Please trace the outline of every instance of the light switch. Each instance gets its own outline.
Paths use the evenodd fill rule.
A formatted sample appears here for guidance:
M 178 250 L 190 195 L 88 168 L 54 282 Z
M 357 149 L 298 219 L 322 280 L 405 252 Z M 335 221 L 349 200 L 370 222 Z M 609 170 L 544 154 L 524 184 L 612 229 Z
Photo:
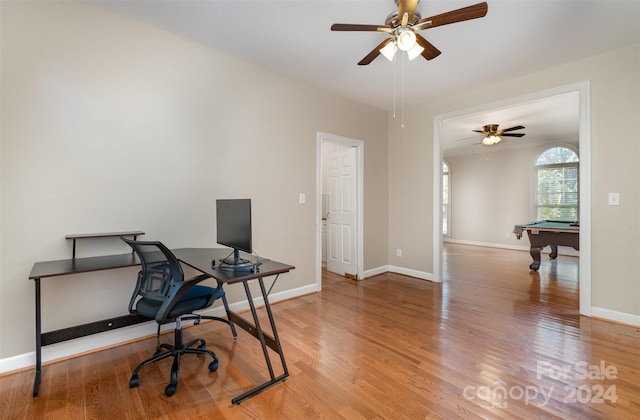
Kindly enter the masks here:
M 306 196 L 305 193 L 300 193 L 299 196 L 299 203 L 301 204 L 305 204 L 306 200 Z
M 620 198 L 619 193 L 615 192 L 617 193 L 609 193 L 608 196 L 608 204 L 614 206 L 619 206 L 620 204 Z

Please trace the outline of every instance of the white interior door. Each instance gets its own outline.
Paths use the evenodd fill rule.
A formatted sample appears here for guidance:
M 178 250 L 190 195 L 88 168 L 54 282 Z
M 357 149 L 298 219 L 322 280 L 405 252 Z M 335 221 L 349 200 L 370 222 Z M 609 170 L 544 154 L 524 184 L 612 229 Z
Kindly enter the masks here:
M 357 276 L 356 243 L 356 218 L 357 214 L 356 185 L 357 174 L 356 161 L 356 148 L 332 142 L 329 151 L 329 208 L 327 224 L 327 270 L 342 275 L 347 275 Z

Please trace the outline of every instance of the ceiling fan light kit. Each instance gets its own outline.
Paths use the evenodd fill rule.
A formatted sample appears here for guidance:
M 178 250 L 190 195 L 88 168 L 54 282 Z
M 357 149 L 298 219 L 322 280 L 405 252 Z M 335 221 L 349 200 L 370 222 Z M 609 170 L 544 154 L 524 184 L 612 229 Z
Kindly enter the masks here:
M 419 0 L 395 0 L 398 9 L 390 14 L 383 25 L 357 24 L 344 24 L 336 23 L 331 26 L 331 31 L 363 31 L 382 32 L 391 36 L 376 47 L 361 60 L 357 65 L 367 65 L 381 54 L 392 62 L 397 49 L 407 52 L 408 58 L 412 60 L 421 55 L 427 60 L 431 60 L 441 54 L 439 50 L 417 32 L 431 28 L 483 17 L 487 14 L 488 7 L 486 2 L 480 3 L 422 19 L 420 12 L 416 10 Z
M 485 136 L 482 141 L 482 144 L 485 145 L 491 146 L 496 144 L 500 142 L 502 140 L 499 136 L 491 134 L 492 135 Z

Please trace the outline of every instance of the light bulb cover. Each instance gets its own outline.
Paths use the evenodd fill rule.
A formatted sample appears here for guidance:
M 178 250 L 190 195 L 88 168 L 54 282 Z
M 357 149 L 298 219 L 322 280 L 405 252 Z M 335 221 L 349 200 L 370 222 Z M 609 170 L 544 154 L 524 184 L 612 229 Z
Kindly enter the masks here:
M 397 37 L 397 42 L 399 50 L 407 51 L 416 45 L 416 36 L 413 31 L 409 29 L 404 29 Z
M 409 61 L 411 61 L 417 57 L 420 56 L 424 49 L 423 47 L 416 43 L 412 48 L 407 51 L 407 53 Z
M 379 50 L 382 55 L 387 59 L 390 61 L 392 61 L 397 50 L 396 42 L 392 41 L 387 43 L 384 47 Z

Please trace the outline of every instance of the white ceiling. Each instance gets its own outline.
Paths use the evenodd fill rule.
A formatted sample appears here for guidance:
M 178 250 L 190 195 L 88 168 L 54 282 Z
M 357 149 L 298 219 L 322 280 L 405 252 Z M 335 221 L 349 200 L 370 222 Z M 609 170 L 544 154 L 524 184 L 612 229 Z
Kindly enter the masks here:
M 508 150 L 546 144 L 550 142 L 571 144 L 577 147 L 579 142 L 579 94 L 578 91 L 520 103 L 506 107 L 483 111 L 444 120 L 442 124 L 440 141 L 445 157 L 464 154 L 489 152 L 495 150 Z M 525 137 L 502 137 L 502 142 L 497 145 L 488 147 L 480 144 L 483 135 L 471 132 L 475 129 L 481 130 L 483 125 L 498 123 L 500 129 L 521 125 L 526 129 L 512 131 L 515 133 L 525 133 Z
M 392 63 L 380 56 L 367 66 L 357 66 L 358 62 L 388 35 L 375 32 L 331 32 L 331 23 L 382 24 L 396 6 L 393 0 L 175 0 L 171 1 L 127 0 L 90 0 L 101 7 L 223 51 L 239 58 L 346 97 L 386 110 L 392 110 L 394 105 L 394 70 L 397 102 L 404 96 L 404 106 L 531 73 L 549 67 L 640 42 L 640 0 L 489 0 L 487 17 L 425 30 L 420 33 L 443 53 L 429 62 L 420 57 L 411 62 L 397 58 Z M 544 138 L 559 139 L 572 136 L 566 129 L 574 120 L 559 121 L 562 115 L 575 120 L 574 112 L 564 112 L 563 103 L 537 104 L 456 119 L 447 125 L 446 138 L 463 144 L 470 143 L 470 128 L 479 129 L 485 124 L 498 123 L 501 129 L 520 124 L 527 127 L 521 142 Z M 480 0 L 458 1 L 422 1 L 417 6 L 423 18 L 474 4 Z M 553 115 L 557 121 L 547 120 Z M 551 132 L 557 125 L 559 132 Z

